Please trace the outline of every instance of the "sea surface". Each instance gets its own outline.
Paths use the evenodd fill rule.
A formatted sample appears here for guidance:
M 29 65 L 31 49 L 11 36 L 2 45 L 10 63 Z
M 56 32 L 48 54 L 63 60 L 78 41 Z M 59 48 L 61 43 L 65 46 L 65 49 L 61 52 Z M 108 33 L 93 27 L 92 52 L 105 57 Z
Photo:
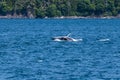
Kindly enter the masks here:
M 0 80 L 120 80 L 120 19 L 0 19 Z M 51 39 L 52 37 L 61 36 L 65 36 L 70 33 L 71 33 L 70 37 L 78 39 L 83 39 L 83 41 L 74 42 L 70 41 L 64 41 L 58 42 Z

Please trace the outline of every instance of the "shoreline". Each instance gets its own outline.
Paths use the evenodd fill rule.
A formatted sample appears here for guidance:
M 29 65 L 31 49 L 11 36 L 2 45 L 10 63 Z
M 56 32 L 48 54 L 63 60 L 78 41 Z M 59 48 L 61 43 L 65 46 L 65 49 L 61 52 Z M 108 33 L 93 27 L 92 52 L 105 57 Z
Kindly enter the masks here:
M 120 16 L 105 16 L 107 17 L 103 16 L 99 17 L 93 16 L 89 16 L 85 17 L 81 16 L 64 16 L 60 17 L 53 17 L 53 19 L 109 19 L 118 18 L 119 20 Z M 49 19 L 49 18 L 48 17 L 48 19 Z M 51 18 L 50 17 L 50 19 L 51 19 Z
M 109 19 L 118 18 L 119 20 L 120 16 L 120 15 L 116 16 L 85 16 L 87 17 L 81 16 L 68 16 L 54 17 L 49 17 L 39 18 L 31 17 L 33 18 L 21 15 L 14 16 L 10 15 L 8 15 L 4 16 L 0 15 L 0 19 Z

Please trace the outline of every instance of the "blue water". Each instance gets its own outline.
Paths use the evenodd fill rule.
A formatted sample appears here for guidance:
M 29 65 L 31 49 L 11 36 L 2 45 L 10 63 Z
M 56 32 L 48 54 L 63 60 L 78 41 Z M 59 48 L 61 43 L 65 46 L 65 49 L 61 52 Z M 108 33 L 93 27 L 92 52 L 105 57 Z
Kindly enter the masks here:
M 120 80 L 120 19 L 0 19 L 0 80 Z M 68 35 L 66 34 L 71 33 L 71 37 L 75 38 L 79 38 L 83 39 L 83 41 L 77 42 L 56 42 L 51 40 L 52 37 L 59 36 Z M 106 41 L 102 41 L 101 39 L 107 39 Z

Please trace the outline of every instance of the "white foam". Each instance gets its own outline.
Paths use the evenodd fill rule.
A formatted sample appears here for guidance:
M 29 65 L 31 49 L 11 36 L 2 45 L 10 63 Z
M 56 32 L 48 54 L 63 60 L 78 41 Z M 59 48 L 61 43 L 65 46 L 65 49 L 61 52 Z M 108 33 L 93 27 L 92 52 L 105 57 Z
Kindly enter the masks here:
M 54 41 L 63 41 L 59 39 L 58 39 L 54 39 Z
M 44 61 L 42 60 L 38 60 L 39 63 L 40 61 L 40 63 Z
M 83 39 L 71 39 L 73 40 L 69 40 L 67 41 L 74 42 L 83 41 Z M 54 39 L 54 41 L 59 41 L 57 42 L 64 41 L 66 40 Z
M 103 42 L 107 41 L 111 41 L 110 40 L 109 38 L 104 38 L 106 39 L 100 39 L 99 41 Z
M 83 39 L 73 39 L 74 42 L 81 41 L 83 41 Z

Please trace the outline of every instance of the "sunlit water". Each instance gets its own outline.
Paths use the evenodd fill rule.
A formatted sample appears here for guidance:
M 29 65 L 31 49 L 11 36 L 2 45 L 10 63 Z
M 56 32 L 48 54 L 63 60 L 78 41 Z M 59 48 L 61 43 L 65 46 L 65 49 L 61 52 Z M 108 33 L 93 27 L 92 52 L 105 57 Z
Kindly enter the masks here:
M 120 19 L 0 19 L 0 80 L 120 80 Z M 67 41 L 60 42 L 52 41 L 51 37 L 59 36 L 63 36 L 68 34 L 71 33 L 71 37 L 79 39 L 83 39 L 83 41 L 75 42 L 65 42 Z

